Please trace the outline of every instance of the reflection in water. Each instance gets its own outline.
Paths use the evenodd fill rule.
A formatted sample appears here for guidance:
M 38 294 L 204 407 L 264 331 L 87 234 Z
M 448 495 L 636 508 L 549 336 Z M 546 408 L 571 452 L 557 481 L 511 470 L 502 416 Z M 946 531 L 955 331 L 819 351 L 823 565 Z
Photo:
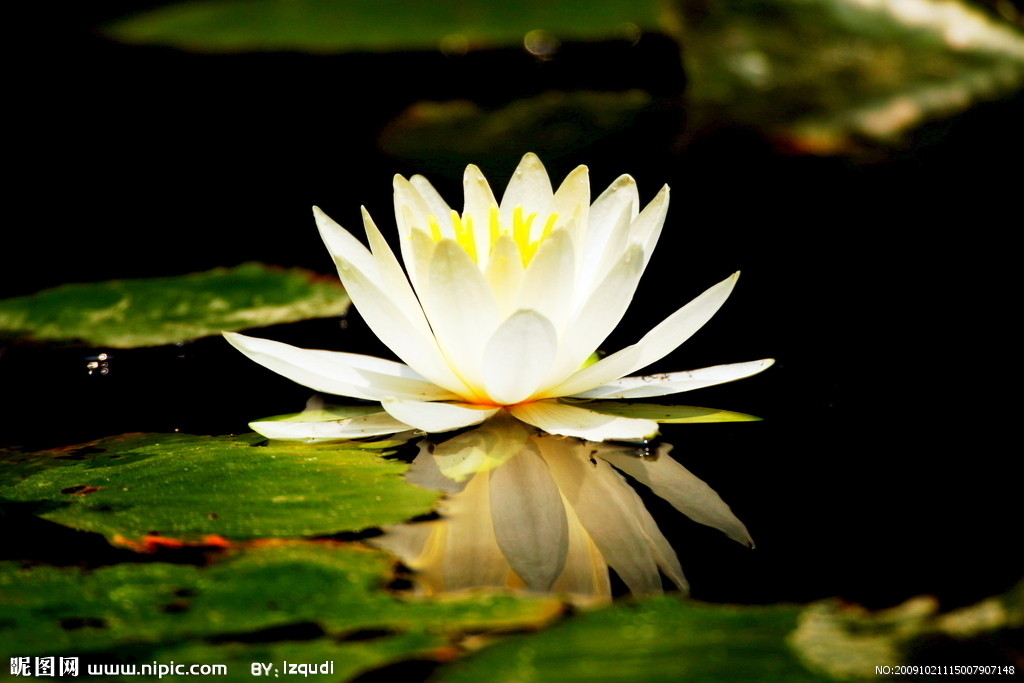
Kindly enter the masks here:
M 442 520 L 393 526 L 373 542 L 389 550 L 417 572 L 417 590 L 428 594 L 482 587 L 508 587 L 557 592 L 598 599 L 610 598 L 609 566 L 636 595 L 662 592 L 662 573 L 684 592 L 689 588 L 675 553 L 623 473 L 644 485 L 695 521 L 721 530 L 736 541 L 753 546 L 747 530 L 715 492 L 668 455 L 671 446 L 663 443 L 655 452 L 640 458 L 640 450 L 630 446 L 590 442 L 540 433 L 515 420 L 498 418 L 444 442 L 420 441 L 420 451 L 407 476 L 414 483 L 449 494 L 441 507 Z

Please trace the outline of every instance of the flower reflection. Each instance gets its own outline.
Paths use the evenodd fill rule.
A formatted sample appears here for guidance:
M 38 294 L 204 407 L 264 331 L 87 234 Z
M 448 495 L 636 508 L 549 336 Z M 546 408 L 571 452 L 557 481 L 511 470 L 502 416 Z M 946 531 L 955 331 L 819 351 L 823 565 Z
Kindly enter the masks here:
M 523 158 L 499 203 L 479 169 L 469 165 L 464 175 L 465 206 L 462 214 L 452 209 L 426 179 L 395 177 L 395 209 L 404 270 L 365 209 L 362 216 L 370 249 L 318 209 L 314 209 L 319 229 L 350 297 L 371 329 L 404 363 L 348 353 L 300 349 L 277 342 L 227 332 L 224 337 L 254 361 L 301 384 L 326 393 L 380 402 L 383 412 L 344 420 L 317 422 L 255 422 L 251 426 L 266 437 L 282 439 L 345 439 L 416 429 L 439 433 L 478 424 L 502 412 L 552 433 L 595 440 L 645 438 L 658 431 L 654 420 L 608 415 L 590 404 L 568 403 L 561 398 L 602 399 L 640 398 L 678 393 L 748 377 L 772 365 L 769 359 L 663 374 L 627 376 L 665 357 L 705 324 L 728 298 L 739 274 L 733 274 L 669 316 L 636 343 L 591 364 L 590 359 L 624 315 L 660 235 L 669 203 L 667 186 L 641 211 L 635 180 L 622 175 L 591 204 L 589 173 L 582 165 L 572 172 L 555 192 L 540 160 L 530 153 Z
M 745 527 L 713 490 L 669 456 L 670 445 L 662 445 L 648 457 L 639 457 L 635 448 L 556 437 L 537 432 L 510 418 L 498 418 L 442 443 L 423 440 L 407 478 L 422 486 L 447 493 L 439 520 L 393 526 L 372 542 L 391 551 L 416 572 L 416 589 L 427 594 L 485 587 L 506 587 L 555 592 L 598 600 L 610 598 L 609 568 L 613 569 L 633 594 L 650 594 L 662 591 L 662 574 L 685 593 L 689 588 L 676 554 L 623 474 L 646 486 L 692 520 L 718 529 L 740 543 L 753 546 Z

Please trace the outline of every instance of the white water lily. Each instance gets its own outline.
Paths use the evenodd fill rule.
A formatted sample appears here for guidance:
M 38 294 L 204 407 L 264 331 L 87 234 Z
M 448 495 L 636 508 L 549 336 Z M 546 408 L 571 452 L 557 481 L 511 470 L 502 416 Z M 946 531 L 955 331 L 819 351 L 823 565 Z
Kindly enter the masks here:
M 609 568 L 613 569 L 633 594 L 648 595 L 662 592 L 662 574 L 684 593 L 689 589 L 679 559 L 627 477 L 643 485 L 694 521 L 717 529 L 744 546 L 754 546 L 747 529 L 717 493 L 668 454 L 673 446 L 662 443 L 652 457 L 638 458 L 634 449 L 534 433 L 513 419 L 499 417 L 444 442 L 419 442 L 419 452 L 405 478 L 421 487 L 446 493 L 439 509 L 441 519 L 390 526 L 369 543 L 390 550 L 417 573 L 412 577 L 417 591 L 428 594 L 479 588 L 520 588 L 569 594 L 576 599 L 610 600 Z
M 771 359 L 656 375 L 626 376 L 668 355 L 707 322 L 726 300 L 736 283 L 738 273 L 715 285 L 657 325 L 637 343 L 588 365 L 590 358 L 623 317 L 659 237 L 667 212 L 669 191 L 666 185 L 641 212 L 635 180 L 622 175 L 591 204 L 588 169 L 580 165 L 554 190 L 538 157 L 526 154 L 498 203 L 480 170 L 471 164 L 464 174 L 464 212 L 453 211 L 424 177 L 394 178 L 395 208 L 404 270 L 366 210 L 361 213 L 370 249 L 314 206 L 316 222 L 351 299 L 370 328 L 404 363 L 347 353 L 305 349 L 227 332 L 224 337 L 251 359 L 296 382 L 325 393 L 381 402 L 384 412 L 331 422 L 255 422 L 251 428 L 273 439 L 341 439 L 415 430 L 440 433 L 480 423 L 502 411 L 550 433 L 593 440 L 646 438 L 658 431 L 653 420 L 606 415 L 570 399 L 613 399 L 663 396 L 744 378 L 770 367 Z

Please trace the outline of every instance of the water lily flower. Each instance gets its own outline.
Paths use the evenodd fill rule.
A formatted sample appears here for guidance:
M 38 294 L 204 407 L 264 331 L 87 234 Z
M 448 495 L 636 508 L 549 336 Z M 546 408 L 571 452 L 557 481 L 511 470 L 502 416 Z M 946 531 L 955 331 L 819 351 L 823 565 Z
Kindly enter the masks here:
M 394 201 L 404 270 L 364 207 L 362 215 L 369 248 L 314 206 L 316 222 L 349 296 L 367 324 L 404 363 L 349 353 L 301 349 L 272 341 L 225 332 L 225 337 L 244 354 L 273 371 L 320 392 L 379 402 L 384 412 L 331 422 L 255 422 L 251 428 L 273 439 L 341 439 L 408 431 L 444 432 L 478 424 L 503 411 L 546 432 L 593 440 L 646 438 L 657 432 L 656 421 L 603 414 L 597 404 L 562 400 L 640 398 L 672 394 L 744 378 L 770 367 L 770 359 L 663 374 L 628 376 L 671 353 L 715 314 L 734 288 L 738 273 L 715 285 L 665 319 L 634 344 L 588 365 L 588 360 L 623 317 L 662 230 L 670 198 L 667 185 L 641 212 L 635 180 L 623 174 L 591 204 L 588 169 L 580 165 L 554 191 L 544 167 L 534 154 L 524 156 L 499 202 L 479 169 L 471 164 L 464 173 L 464 211 L 454 211 L 424 177 L 394 178 Z
M 439 519 L 391 526 L 369 542 L 390 551 L 416 572 L 412 578 L 417 592 L 431 594 L 478 588 L 523 588 L 534 591 L 564 593 L 582 601 L 610 599 L 609 567 L 614 570 L 634 595 L 648 595 L 662 592 L 662 574 L 685 593 L 689 587 L 675 552 L 627 478 L 640 483 L 694 521 L 718 529 L 744 546 L 754 546 L 747 529 L 717 493 L 670 456 L 671 444 L 661 444 L 653 457 L 639 458 L 632 449 L 534 433 L 508 416 L 498 416 L 479 427 L 442 442 L 423 440 L 406 479 L 425 488 L 444 492 Z M 464 477 L 452 477 L 453 470 L 469 474 Z M 476 471 L 465 469 L 475 462 Z

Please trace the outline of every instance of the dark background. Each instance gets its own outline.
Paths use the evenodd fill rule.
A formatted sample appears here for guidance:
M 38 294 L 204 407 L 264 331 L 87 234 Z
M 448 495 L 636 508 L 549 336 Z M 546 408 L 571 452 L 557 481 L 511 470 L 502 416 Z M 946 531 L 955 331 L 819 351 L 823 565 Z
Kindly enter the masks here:
M 667 116 L 573 154 L 544 161 L 556 183 L 578 163 L 589 165 L 595 195 L 622 172 L 631 173 L 647 202 L 664 182 L 674 189 L 664 236 L 626 321 L 606 345 L 613 350 L 629 343 L 690 298 L 739 268 L 744 274 L 730 302 L 700 334 L 658 366 L 665 371 L 774 356 L 778 364 L 760 377 L 686 396 L 684 402 L 753 413 L 764 422 L 667 429 L 677 457 L 719 491 L 751 529 L 759 548 L 748 552 L 666 510 L 663 525 L 677 543 L 697 598 L 743 602 L 804 601 L 834 595 L 878 607 L 930 592 L 952 608 L 1004 590 L 1020 578 L 1020 456 L 1015 358 L 1019 344 L 1016 286 L 1024 99 L 1019 93 L 922 126 L 894 146 L 865 156 L 826 158 L 793 154 L 754 131 L 725 127 L 676 144 L 687 121 Z M 686 81 L 675 42 L 653 34 L 631 43 L 567 44 L 548 62 L 511 48 L 451 58 L 438 53 L 326 56 L 291 54 L 198 56 L 167 49 L 118 45 L 100 38 L 93 28 L 144 4 L 103 3 L 68 7 L 51 17 L 36 16 L 10 40 L 15 49 L 8 211 L 1 296 L 23 295 L 65 282 L 178 274 L 254 260 L 330 273 L 334 270 L 313 225 L 310 206 L 317 203 L 344 226 L 358 228 L 358 206 L 365 203 L 387 235 L 392 235 L 391 176 L 424 170 L 378 150 L 377 137 L 386 123 L 414 101 L 469 98 L 490 107 L 553 89 L 643 90 L 685 103 Z M 254 366 L 217 338 L 176 347 L 113 352 L 108 376 L 87 375 L 86 358 L 102 350 L 16 346 L 0 355 L 0 375 L 7 397 L 4 444 L 49 447 L 127 431 L 239 432 L 251 418 L 300 409 L 309 392 Z M 337 321 L 313 321 L 265 333 L 299 345 L 387 354 L 352 314 L 341 332 Z M 454 206 L 462 198 L 459 178 L 427 173 Z M 503 187 L 511 167 L 480 160 L 495 189 Z

